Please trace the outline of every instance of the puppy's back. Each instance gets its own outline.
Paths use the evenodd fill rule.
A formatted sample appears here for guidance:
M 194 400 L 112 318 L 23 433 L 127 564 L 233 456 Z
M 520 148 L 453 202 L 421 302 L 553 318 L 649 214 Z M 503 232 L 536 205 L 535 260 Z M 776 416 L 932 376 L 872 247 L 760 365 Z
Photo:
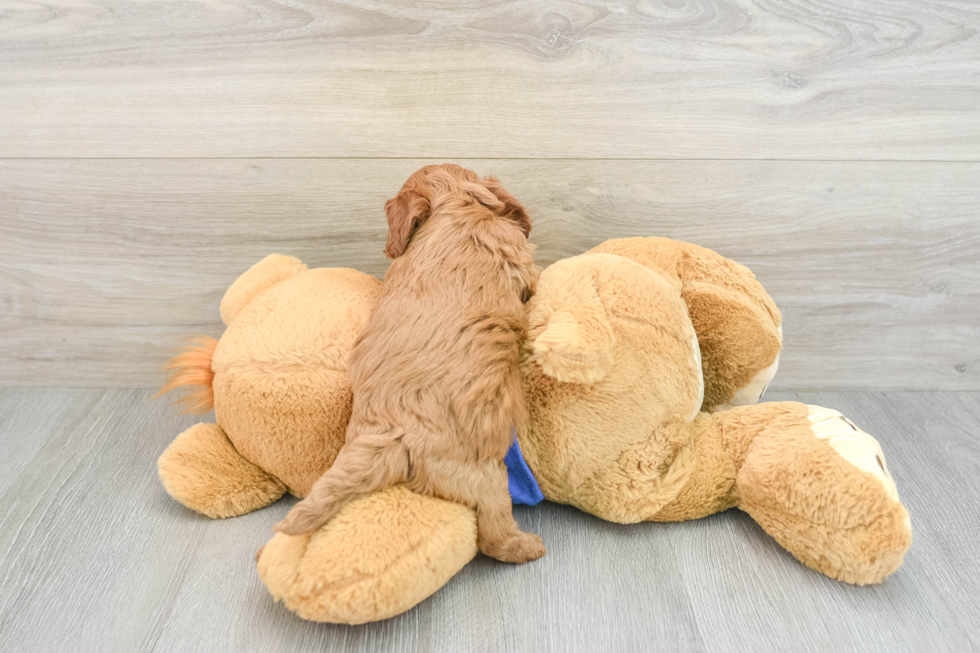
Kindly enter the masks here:
M 532 247 L 518 228 L 501 218 L 474 219 L 463 212 L 455 212 L 445 219 L 430 220 L 416 235 L 411 248 L 393 262 L 385 277 L 383 299 L 355 346 L 350 361 L 355 416 L 381 426 L 399 426 L 409 432 L 455 431 L 457 438 L 484 440 L 493 433 L 504 433 L 503 451 L 483 443 L 486 455 L 502 457 L 507 450 L 510 428 L 524 424 L 524 404 L 519 379 L 519 345 L 527 327 L 522 298 L 533 281 Z

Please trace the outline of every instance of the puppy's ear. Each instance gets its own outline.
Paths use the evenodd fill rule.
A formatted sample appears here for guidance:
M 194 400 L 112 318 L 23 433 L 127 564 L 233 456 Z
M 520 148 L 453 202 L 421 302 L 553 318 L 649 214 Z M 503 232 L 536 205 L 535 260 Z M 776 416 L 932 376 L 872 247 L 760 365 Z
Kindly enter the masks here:
M 502 186 L 496 178 L 492 177 L 486 177 L 485 181 L 487 189 L 491 191 L 504 205 L 503 215 L 514 221 L 522 230 L 527 238 L 531 231 L 531 220 L 522 204 Z
M 384 204 L 389 227 L 386 246 L 384 252 L 387 257 L 394 259 L 405 253 L 414 230 L 428 218 L 430 213 L 430 204 L 429 199 L 412 190 L 404 190 Z

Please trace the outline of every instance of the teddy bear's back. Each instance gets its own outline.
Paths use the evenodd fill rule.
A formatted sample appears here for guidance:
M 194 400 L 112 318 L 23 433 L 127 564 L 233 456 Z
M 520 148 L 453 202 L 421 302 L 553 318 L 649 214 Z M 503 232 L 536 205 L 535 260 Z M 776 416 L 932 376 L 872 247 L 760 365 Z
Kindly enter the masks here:
M 240 310 L 219 341 L 212 362 L 216 419 L 241 455 L 284 481 L 292 493 L 301 496 L 333 461 L 342 443 L 350 411 L 351 395 L 347 372 L 347 358 L 356 338 L 374 311 L 381 293 L 381 283 L 376 278 L 352 269 L 328 268 L 305 271 L 265 289 Z
M 546 375 L 530 350 L 523 363 L 530 420 L 520 440 L 523 451 L 548 500 L 570 503 L 610 521 L 633 522 L 648 519 L 677 495 L 686 480 L 690 425 L 700 408 L 703 391 L 698 343 L 677 284 L 646 267 L 619 256 L 592 253 L 558 262 L 545 271 L 538 283 L 538 293 L 531 306 L 531 340 L 538 336 L 537 330 L 548 323 L 547 315 L 563 312 L 581 315 L 581 310 L 556 299 L 565 287 L 584 282 L 596 289 L 614 338 L 612 357 L 602 378 L 596 383 L 564 383 Z

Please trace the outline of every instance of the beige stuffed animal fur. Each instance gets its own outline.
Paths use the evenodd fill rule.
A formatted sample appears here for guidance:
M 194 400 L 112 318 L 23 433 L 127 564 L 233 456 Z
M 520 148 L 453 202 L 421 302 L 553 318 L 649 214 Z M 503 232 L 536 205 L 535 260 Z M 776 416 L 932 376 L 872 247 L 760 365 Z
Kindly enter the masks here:
M 857 584 L 878 583 L 899 567 L 911 541 L 911 526 L 877 442 L 834 410 L 792 402 L 755 404 L 776 372 L 781 344 L 781 315 L 751 272 L 709 250 L 659 237 L 608 241 L 588 253 L 555 263 L 543 272 L 528 311 L 530 326 L 521 365 L 531 418 L 517 440 L 545 497 L 620 523 L 693 519 L 738 506 L 803 563 L 831 577 Z M 231 517 L 264 507 L 288 492 L 301 497 L 331 463 L 343 441 L 351 398 L 345 370 L 347 352 L 379 299 L 380 281 L 346 268 L 309 270 L 297 260 L 272 254 L 247 272 L 228 290 L 220 311 L 227 329 L 219 342 L 206 341 L 174 360 L 175 373 L 166 389 L 191 384 L 202 389 L 187 399 L 205 409 L 213 402 L 217 424 L 199 424 L 179 435 L 158 461 L 166 491 L 187 506 L 211 517 Z M 437 590 L 477 554 L 475 516 L 469 508 L 395 487 L 346 506 L 326 527 L 305 536 L 275 535 L 258 556 L 259 573 L 273 595 L 305 619 L 360 624 L 404 612 Z

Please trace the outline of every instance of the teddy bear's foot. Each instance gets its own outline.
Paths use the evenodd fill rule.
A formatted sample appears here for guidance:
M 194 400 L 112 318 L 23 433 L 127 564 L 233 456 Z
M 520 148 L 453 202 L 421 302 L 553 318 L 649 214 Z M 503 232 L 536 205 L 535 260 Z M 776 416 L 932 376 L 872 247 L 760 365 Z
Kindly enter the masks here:
M 753 516 L 759 524 L 797 558 L 812 568 L 839 580 L 862 585 L 881 582 L 901 565 L 912 538 L 909 516 L 902 504 L 878 442 L 836 411 L 822 407 L 786 404 L 792 408 L 793 420 L 781 423 L 779 429 L 765 430 L 755 437 L 737 479 L 740 507 Z
M 280 481 L 241 456 L 218 425 L 201 423 L 193 426 L 179 435 L 158 459 L 159 475 L 167 492 L 185 506 L 213 518 L 224 518 L 242 515 L 266 506 L 280 498 L 286 492 L 286 486 Z
M 258 571 L 273 597 L 303 618 L 322 622 L 356 624 L 388 618 L 410 609 L 436 591 L 477 554 L 476 512 L 459 504 L 413 493 L 400 485 L 346 505 L 333 520 L 313 533 L 295 536 L 277 533 L 258 554 Z

